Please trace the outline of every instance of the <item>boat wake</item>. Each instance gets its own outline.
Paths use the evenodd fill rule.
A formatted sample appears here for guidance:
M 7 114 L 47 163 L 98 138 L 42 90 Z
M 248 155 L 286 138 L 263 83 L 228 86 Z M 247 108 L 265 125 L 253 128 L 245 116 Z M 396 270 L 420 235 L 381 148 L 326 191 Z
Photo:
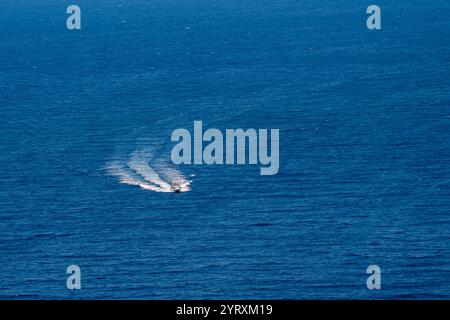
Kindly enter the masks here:
M 109 175 L 117 177 L 120 183 L 126 184 L 139 187 L 143 189 L 156 192 L 186 192 L 190 191 L 190 181 L 185 178 L 181 172 L 159 161 L 153 161 L 153 155 L 150 149 L 144 149 L 142 150 L 134 151 L 124 160 L 113 160 L 107 163 L 106 169 Z M 174 186 L 176 186 L 176 191 L 175 191 Z

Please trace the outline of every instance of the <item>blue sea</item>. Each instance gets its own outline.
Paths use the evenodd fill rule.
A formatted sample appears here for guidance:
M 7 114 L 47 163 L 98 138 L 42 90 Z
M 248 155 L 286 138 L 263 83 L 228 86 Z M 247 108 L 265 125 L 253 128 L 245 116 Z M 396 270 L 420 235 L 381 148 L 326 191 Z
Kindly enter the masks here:
M 129 0 L 24 1 L 2 0 L 0 8 L 0 299 L 450 299 L 450 2 L 446 0 L 376 0 L 382 11 L 382 30 L 367 30 L 367 2 L 354 0 Z M 171 162 L 172 132 L 179 127 L 192 131 L 195 120 L 202 120 L 204 128 L 280 129 L 280 167 L 277 176 L 260 176 L 260 165 L 175 165 Z M 172 175 L 191 185 L 182 193 L 158 192 L 147 186 L 170 183 Z M 66 29 L 67 9 L 72 3 L 81 7 L 81 30 Z M 378 265 L 381 270 L 381 290 L 369 290 L 366 285 L 368 265 Z M 67 290 L 67 269 L 72 264 L 81 268 L 81 290 Z

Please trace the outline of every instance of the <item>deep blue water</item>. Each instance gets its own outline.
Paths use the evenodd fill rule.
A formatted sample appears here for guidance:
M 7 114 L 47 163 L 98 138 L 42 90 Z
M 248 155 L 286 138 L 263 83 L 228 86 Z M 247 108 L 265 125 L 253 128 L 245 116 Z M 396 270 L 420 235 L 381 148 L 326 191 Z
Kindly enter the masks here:
M 65 24 L 68 1 L 3 1 L 0 6 L 0 298 L 190 299 L 245 298 L 303 299 L 328 298 L 386 299 L 397 298 L 450 298 L 450 19 L 450 3 L 445 0 L 375 1 L 382 9 L 382 31 L 367 31 L 365 1 L 343 0 L 239 0 L 74 1 L 82 8 L 82 31 L 67 31 Z M 106 171 L 110 161 L 127 161 L 142 150 L 151 150 L 153 162 L 168 162 L 173 144 L 169 136 L 175 128 L 192 128 L 194 120 L 202 120 L 206 128 L 280 128 L 280 172 L 274 176 L 259 176 L 259 166 L 176 166 L 183 175 L 192 179 L 191 191 L 179 194 L 153 192 L 120 182 Z M 82 269 L 82 290 L 69 291 L 66 287 L 66 268 L 74 263 Z M 366 268 L 373 263 L 382 269 L 382 290 L 366 289 Z

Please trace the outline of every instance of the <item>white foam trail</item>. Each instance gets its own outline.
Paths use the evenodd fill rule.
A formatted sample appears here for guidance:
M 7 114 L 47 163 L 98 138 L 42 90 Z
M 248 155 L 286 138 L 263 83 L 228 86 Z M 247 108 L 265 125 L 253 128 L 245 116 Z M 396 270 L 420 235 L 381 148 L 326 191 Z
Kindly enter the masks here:
M 156 186 L 142 179 L 137 176 L 131 171 L 126 168 L 121 162 L 117 161 L 113 161 L 108 164 L 107 167 L 108 174 L 115 176 L 119 178 L 119 182 L 122 183 L 139 187 L 146 190 L 150 190 L 156 192 L 171 192 L 171 190 L 164 189 L 158 186 Z
M 190 191 L 190 182 L 177 170 L 166 165 L 153 168 L 149 162 L 153 156 L 149 149 L 144 149 L 133 152 L 128 160 L 129 161 L 117 161 L 117 160 L 109 162 L 106 167 L 108 174 L 117 177 L 120 183 L 137 186 L 143 189 L 158 192 L 173 192 L 173 184 L 176 184 L 180 186 L 180 191 L 185 192 Z
M 153 170 L 148 163 L 148 159 L 152 156 L 148 151 L 144 150 L 145 151 L 138 151 L 133 153 L 131 159 L 128 163 L 129 168 L 136 172 L 138 174 L 144 179 L 149 182 L 158 186 L 163 189 L 168 190 L 169 193 L 172 189 L 171 184 L 168 183 L 162 180 L 158 174 L 158 173 Z

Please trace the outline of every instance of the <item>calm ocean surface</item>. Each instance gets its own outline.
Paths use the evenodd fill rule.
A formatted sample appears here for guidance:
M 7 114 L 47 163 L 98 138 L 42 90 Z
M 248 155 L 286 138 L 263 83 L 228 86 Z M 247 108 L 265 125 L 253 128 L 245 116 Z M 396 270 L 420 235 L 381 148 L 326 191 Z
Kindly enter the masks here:
M 382 9 L 382 31 L 371 31 L 366 29 L 366 2 L 354 0 L 239 0 L 73 1 L 82 8 L 82 31 L 68 31 L 65 24 L 68 1 L 1 1 L 0 6 L 0 298 L 51 299 L 93 298 L 98 299 L 267 299 L 333 299 L 450 298 L 450 2 L 446 0 L 375 1 Z M 112 163 L 120 163 L 141 177 L 149 167 L 164 173 L 170 162 L 171 132 L 178 128 L 192 129 L 194 120 L 202 120 L 205 128 L 280 128 L 280 172 L 274 176 L 259 176 L 259 166 L 178 166 L 174 168 L 192 182 L 190 193 L 157 193 L 124 183 L 109 171 Z M 74 263 L 82 269 L 82 291 L 66 289 L 66 268 Z M 366 289 L 366 268 L 373 263 L 382 269 L 382 290 Z

